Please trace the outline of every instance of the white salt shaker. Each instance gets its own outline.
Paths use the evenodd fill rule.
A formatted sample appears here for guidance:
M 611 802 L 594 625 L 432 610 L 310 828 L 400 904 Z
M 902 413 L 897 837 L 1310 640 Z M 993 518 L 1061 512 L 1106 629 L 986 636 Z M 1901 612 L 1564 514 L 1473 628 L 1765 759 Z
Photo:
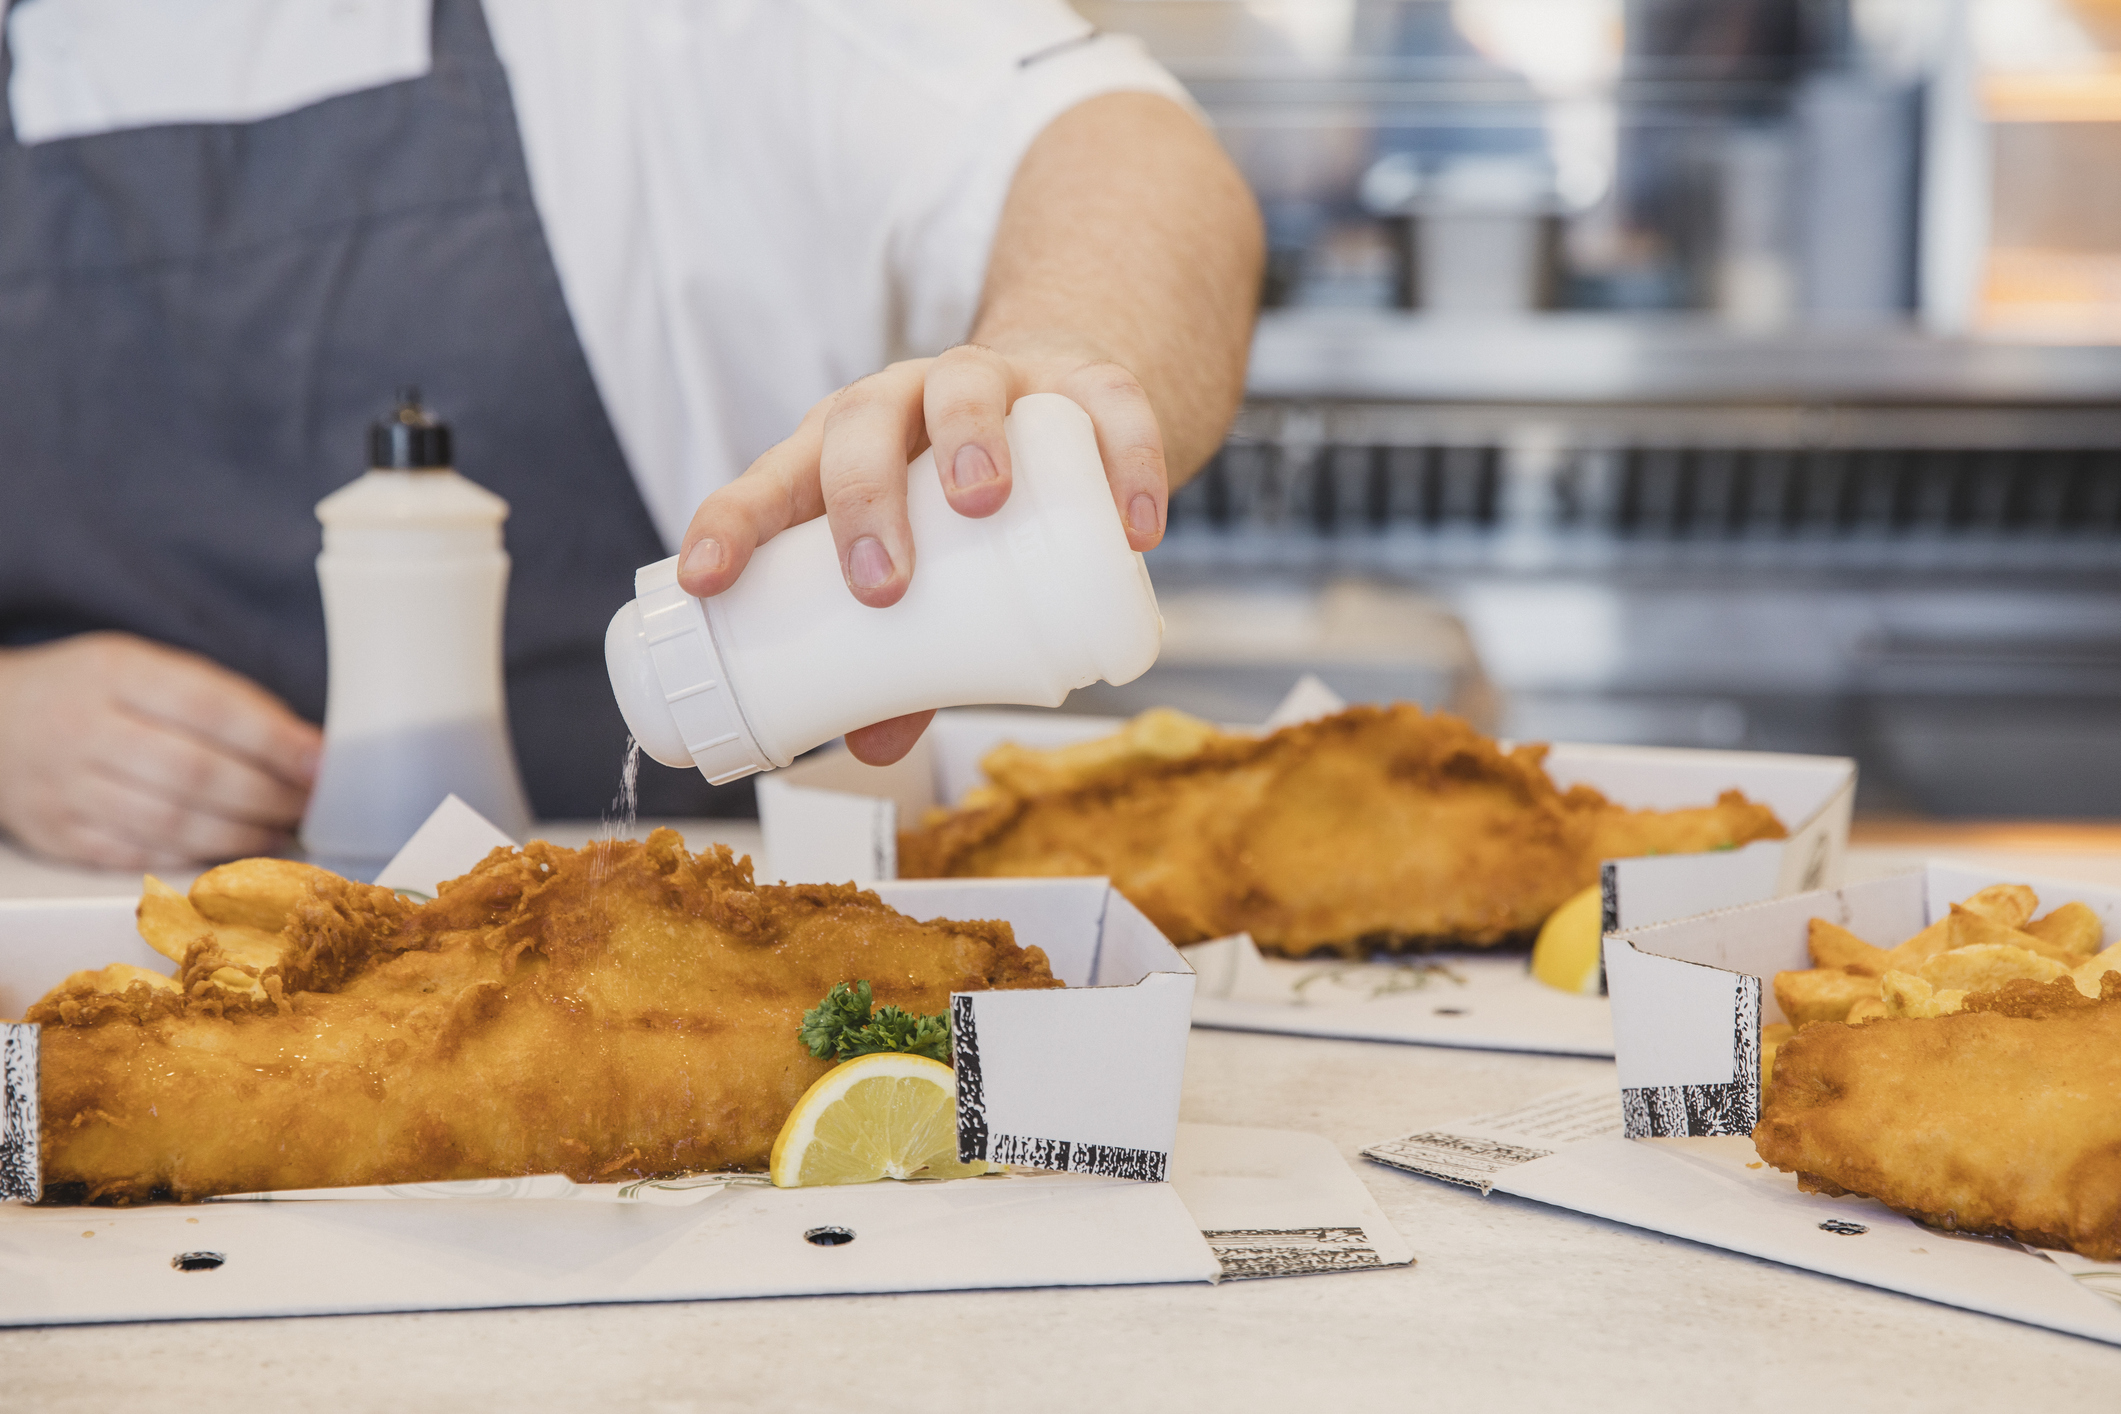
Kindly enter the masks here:
M 513 837 L 525 837 L 532 821 L 507 725 L 502 658 L 503 605 L 511 562 L 501 543 L 508 502 L 453 472 L 449 428 L 431 418 L 409 388 L 392 418 L 371 428 L 369 472 L 317 503 L 324 545 L 317 562 L 327 630 L 328 684 L 322 760 L 300 834 L 312 858 L 356 864 L 388 861 L 447 794 L 455 794 Z
M 1144 560 L 1127 543 L 1087 413 L 1059 394 L 1019 398 L 1004 424 L 1013 466 L 1013 490 L 999 512 L 977 520 L 957 514 L 944 499 L 931 448 L 908 468 L 908 509 L 917 558 L 910 586 L 901 601 L 882 610 L 862 605 L 846 590 L 828 523 L 819 517 L 761 544 L 732 588 L 703 601 L 678 588 L 675 556 L 637 571 L 637 598 L 619 610 L 606 633 L 607 664 L 620 708 L 641 749 L 667 766 L 697 766 L 715 785 L 788 764 L 797 755 L 860 726 L 924 709 L 971 704 L 1058 706 L 1069 691 L 1097 681 L 1128 683 L 1152 666 L 1163 629 Z

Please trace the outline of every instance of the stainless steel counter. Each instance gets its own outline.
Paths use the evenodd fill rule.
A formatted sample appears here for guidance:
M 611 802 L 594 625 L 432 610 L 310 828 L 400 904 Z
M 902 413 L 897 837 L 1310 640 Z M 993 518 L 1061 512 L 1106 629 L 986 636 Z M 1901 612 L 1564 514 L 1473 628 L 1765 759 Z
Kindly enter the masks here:
M 1928 337 L 1911 326 L 1804 327 L 1750 332 L 1707 317 L 1551 313 L 1511 317 L 1457 317 L 1386 311 L 1297 309 L 1264 313 L 1253 347 L 1248 392 L 1257 400 L 1606 404 L 2026 404 L 2046 406 L 2121 403 L 2121 347 L 2057 346 Z

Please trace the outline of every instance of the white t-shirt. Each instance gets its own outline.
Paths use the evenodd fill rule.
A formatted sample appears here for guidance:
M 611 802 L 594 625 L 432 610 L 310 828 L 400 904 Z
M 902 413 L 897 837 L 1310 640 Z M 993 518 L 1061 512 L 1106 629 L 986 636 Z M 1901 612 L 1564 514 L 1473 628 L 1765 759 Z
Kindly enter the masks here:
M 1007 185 L 1031 140 L 1061 112 L 1101 92 L 1148 91 L 1186 102 L 1182 88 L 1130 39 L 1099 35 L 1060 0 L 484 0 L 489 27 L 509 77 L 536 203 L 586 356 L 646 504 L 672 549 L 701 499 L 790 432 L 816 399 L 900 356 L 937 352 L 969 334 Z M 14 68 L 8 97 L 18 139 L 31 143 L 157 123 L 253 120 L 429 70 L 429 0 L 18 0 L 7 19 Z

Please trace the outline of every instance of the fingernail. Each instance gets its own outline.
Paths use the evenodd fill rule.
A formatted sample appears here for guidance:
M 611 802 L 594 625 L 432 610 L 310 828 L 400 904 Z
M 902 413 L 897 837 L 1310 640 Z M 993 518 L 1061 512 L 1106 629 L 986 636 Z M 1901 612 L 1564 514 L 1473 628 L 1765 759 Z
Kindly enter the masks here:
M 714 573 L 720 569 L 724 561 L 724 549 L 716 539 L 706 538 L 696 543 L 686 555 L 681 565 L 681 576 L 689 578 Z
M 969 444 L 960 448 L 953 461 L 950 471 L 950 481 L 952 489 L 965 490 L 996 479 L 998 475 L 994 462 L 983 448 Z
M 848 576 L 850 584 L 856 589 L 871 590 L 883 587 L 892 577 L 893 565 L 890 557 L 878 539 L 866 536 L 857 540 L 850 548 L 848 556 Z
M 1129 508 L 1129 520 L 1131 528 L 1136 535 L 1153 535 L 1158 530 L 1158 513 L 1154 498 L 1143 492 L 1132 499 Z

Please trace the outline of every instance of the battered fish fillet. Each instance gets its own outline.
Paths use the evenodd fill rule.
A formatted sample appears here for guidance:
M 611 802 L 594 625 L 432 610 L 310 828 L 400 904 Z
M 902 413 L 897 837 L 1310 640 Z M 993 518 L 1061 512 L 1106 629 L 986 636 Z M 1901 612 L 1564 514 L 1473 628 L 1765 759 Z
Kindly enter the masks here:
M 798 1043 L 800 1017 L 836 983 L 867 978 L 878 1002 L 929 1014 L 946 1008 L 952 990 L 1056 987 L 1041 949 L 1018 947 L 1006 922 L 916 922 L 851 886 L 754 886 L 750 866 L 722 847 L 694 857 L 671 830 L 645 841 L 598 844 L 576 851 L 541 843 L 496 852 L 425 905 L 320 872 L 283 931 L 281 961 L 260 969 L 255 990 L 210 936 L 190 946 L 178 986 L 133 981 L 117 994 L 99 990 L 99 974 L 78 974 L 28 1013 L 41 1024 L 42 1132 L 47 1198 L 122 1201 L 324 1186 L 387 1184 L 559 1172 L 584 1182 L 766 1165 L 772 1140 L 804 1090 L 830 1067 Z
M 900 836 L 898 869 L 903 877 L 1105 875 L 1179 944 L 1247 930 L 1262 949 L 1290 956 L 1409 949 L 1440 944 L 1488 945 L 1527 938 L 1562 901 L 1596 882 L 1602 859 L 1725 848 L 1786 835 L 1772 811 L 1732 790 L 1706 808 L 1666 812 L 1626 810 L 1585 785 L 1560 792 L 1541 768 L 1547 748 L 1529 744 L 1506 752 L 1456 717 L 1403 705 L 1360 707 L 1254 739 L 1203 729 L 1188 736 L 1157 723 L 1140 751 L 1093 744 L 1042 754 L 1004 747 L 987 760 L 996 784 L 967 806 Z M 1089 764 L 1073 774 L 1048 769 L 1070 752 Z
M 2068 977 L 2045 985 L 2021 979 L 1967 998 L 1964 1011 L 1933 1018 L 1813 1024 L 1783 1043 L 1775 1061 L 1773 1084 L 1753 1138 L 1762 1160 L 1797 1175 L 1806 1191 L 1873 1197 L 1921 1222 L 1952 1230 L 2005 1235 L 2032 1245 L 2070 1249 L 2098 1261 L 2121 1261 L 2121 973 L 2108 973 L 2098 1000 L 2083 996 Z

